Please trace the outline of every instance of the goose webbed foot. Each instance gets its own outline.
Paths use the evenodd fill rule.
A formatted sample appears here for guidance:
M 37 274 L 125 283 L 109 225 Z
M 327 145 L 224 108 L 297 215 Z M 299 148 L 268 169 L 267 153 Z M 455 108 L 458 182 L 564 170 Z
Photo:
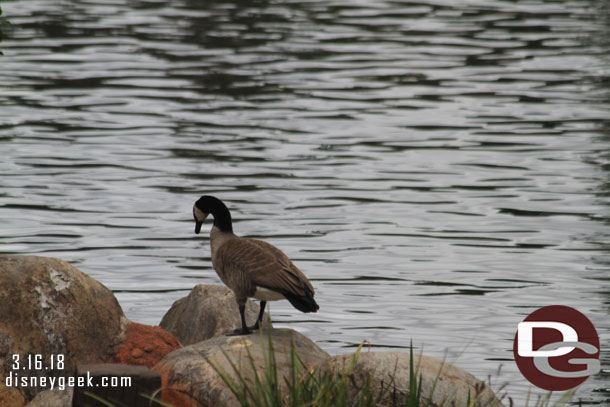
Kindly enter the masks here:
M 242 328 L 235 329 L 235 330 L 231 332 L 226 334 L 228 336 L 233 336 L 248 335 L 252 333 L 253 332 L 251 328 L 246 327 L 246 329 Z
M 260 325 L 258 320 L 255 324 L 247 328 L 252 331 L 258 330 L 260 329 Z

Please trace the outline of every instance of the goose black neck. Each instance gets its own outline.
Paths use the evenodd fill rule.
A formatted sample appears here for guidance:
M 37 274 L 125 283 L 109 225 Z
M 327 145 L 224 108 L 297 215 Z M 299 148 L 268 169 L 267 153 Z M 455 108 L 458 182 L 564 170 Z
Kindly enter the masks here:
M 226 232 L 233 232 L 232 225 L 232 219 L 229 211 L 227 207 L 223 203 L 219 201 L 223 205 L 210 213 L 214 216 L 214 226 L 218 227 L 221 231 Z
M 213 225 L 224 232 L 233 232 L 232 225 L 232 220 L 230 212 L 226 205 L 219 199 L 212 196 L 202 196 L 197 203 L 198 208 L 206 213 L 210 213 L 214 218 Z

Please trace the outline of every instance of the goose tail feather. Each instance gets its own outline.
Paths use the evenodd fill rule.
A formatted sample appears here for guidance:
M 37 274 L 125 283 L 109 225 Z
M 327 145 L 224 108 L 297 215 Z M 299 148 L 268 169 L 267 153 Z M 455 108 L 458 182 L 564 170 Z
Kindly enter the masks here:
M 290 293 L 284 293 L 284 295 L 289 302 L 297 309 L 302 312 L 306 313 L 315 312 L 319 309 L 319 306 L 314 299 L 311 293 L 307 292 L 305 296 L 300 296 Z

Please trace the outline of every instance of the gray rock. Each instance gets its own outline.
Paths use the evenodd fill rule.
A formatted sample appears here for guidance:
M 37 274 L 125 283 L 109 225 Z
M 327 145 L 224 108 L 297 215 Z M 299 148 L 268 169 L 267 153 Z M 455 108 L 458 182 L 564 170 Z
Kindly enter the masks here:
M 72 407 L 73 387 L 68 387 L 63 390 L 48 390 L 38 393 L 31 402 L 27 404 L 27 407 Z
M 234 380 L 237 376 L 227 358 L 234 362 L 240 374 L 250 382 L 254 381 L 254 369 L 261 378 L 264 373 L 265 359 L 268 355 L 268 330 L 261 333 L 257 332 L 244 336 L 220 336 L 171 352 L 153 368 L 162 375 L 163 387 L 163 400 L 177 406 L 186 405 L 221 406 L 230 407 L 239 405 L 238 401 L 223 381 L 217 370 L 213 368 L 207 360 L 223 371 L 228 373 Z M 295 349 L 297 354 L 307 367 L 322 363 L 328 357 L 327 353 L 306 337 L 292 329 L 272 329 L 271 334 L 279 381 L 283 386 L 285 377 L 290 374 L 292 345 Z
M 32 256 L 0 256 L 0 343 L 0 405 L 15 406 L 23 405 L 46 388 L 33 386 L 23 387 L 7 387 L 5 378 L 14 375 L 33 377 L 52 376 L 69 376 L 73 374 L 76 363 L 91 363 L 102 362 L 112 357 L 126 321 L 114 294 L 104 286 L 66 262 L 57 259 Z M 42 368 L 26 370 L 28 354 L 31 359 L 40 356 Z M 56 369 L 59 358 L 63 358 L 63 370 L 50 370 L 51 356 Z M 13 369 L 14 355 L 20 355 L 19 369 Z
M 241 326 L 240 316 L 233 292 L 225 286 L 200 284 L 195 286 L 187 296 L 176 301 L 162 319 L 160 326 L 171 333 L 184 345 L 188 345 L 229 333 Z M 249 300 L 246 304 L 246 320 L 249 326 L 254 324 L 259 312 L 259 305 Z M 263 319 L 263 326 L 267 326 L 267 314 Z
M 482 381 L 465 371 L 442 361 L 431 357 L 414 355 L 414 367 L 417 375 L 421 374 L 421 393 L 423 397 L 431 401 L 436 406 L 459 406 L 488 407 L 499 407 L 503 406 L 490 388 Z M 361 352 L 358 358 L 352 374 L 353 383 L 356 389 L 361 388 L 366 379 L 378 389 L 382 387 L 389 390 L 384 401 L 388 403 L 395 394 L 401 397 L 409 393 L 410 365 L 410 354 L 403 352 Z M 319 368 L 326 369 L 347 369 L 353 359 L 353 354 L 335 356 L 326 360 Z M 468 398 L 472 401 L 476 399 L 476 404 L 467 404 Z

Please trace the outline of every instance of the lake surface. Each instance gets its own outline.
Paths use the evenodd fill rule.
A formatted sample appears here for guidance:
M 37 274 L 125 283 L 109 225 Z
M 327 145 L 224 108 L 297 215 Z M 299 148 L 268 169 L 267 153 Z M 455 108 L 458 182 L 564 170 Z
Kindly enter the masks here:
M 602 371 L 583 384 L 576 396 L 591 405 L 610 401 L 610 12 L 604 1 L 562 1 L 426 0 L 416 1 L 157 1 L 68 1 L 23 0 L 2 2 L 3 13 L 13 22 L 0 59 L 1 252 L 61 257 L 113 289 L 130 320 L 156 325 L 171 305 L 198 283 L 220 284 L 211 266 L 206 224 L 201 235 L 194 235 L 191 207 L 200 194 L 215 194 L 230 205 L 237 234 L 266 239 L 283 249 L 312 280 L 321 309 L 317 314 L 301 314 L 285 302 L 270 305 L 274 324 L 302 331 L 330 353 L 349 353 L 365 339 L 377 350 L 406 350 L 411 340 L 419 352 L 445 359 L 483 379 L 492 376 L 492 389 L 503 388 L 521 406 L 530 387 L 513 362 L 512 343 L 518 321 L 539 307 L 556 303 L 578 308 L 597 326 L 602 348 Z

